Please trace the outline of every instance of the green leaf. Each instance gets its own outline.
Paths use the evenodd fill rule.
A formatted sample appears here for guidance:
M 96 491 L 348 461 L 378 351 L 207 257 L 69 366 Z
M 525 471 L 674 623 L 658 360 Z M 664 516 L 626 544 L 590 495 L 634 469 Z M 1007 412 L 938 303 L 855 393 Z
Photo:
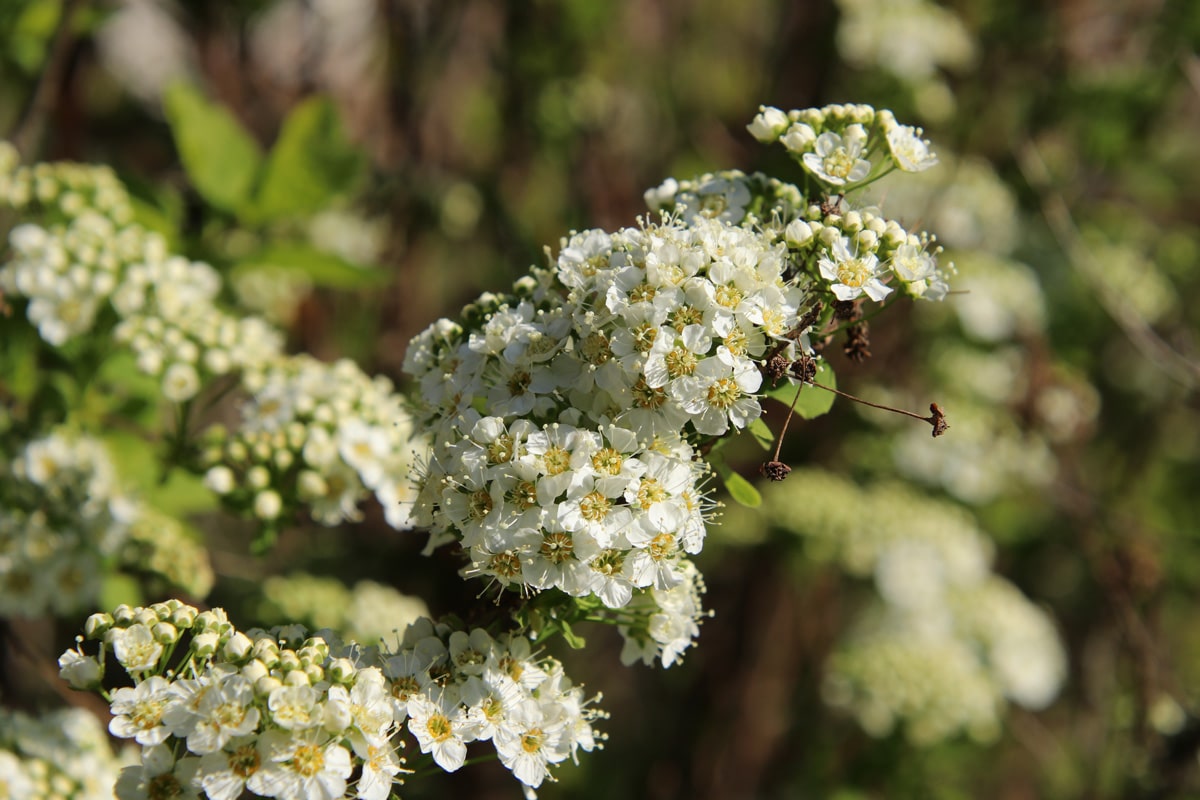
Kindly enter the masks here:
M 341 289 L 353 289 L 385 285 L 390 279 L 389 274 L 378 268 L 360 266 L 302 243 L 272 245 L 240 262 L 233 270 L 233 276 L 255 269 L 274 268 L 293 270 L 306 276 L 316 285 Z
M 730 467 L 725 461 L 723 456 L 715 456 L 711 453 L 708 460 L 723 482 L 732 499 L 739 504 L 749 508 L 755 508 L 761 505 L 762 501 L 761 495 L 753 485 Z
M 827 413 L 831 408 L 836 397 L 833 393 L 814 386 L 802 386 L 798 384 L 783 383 L 767 391 L 765 395 L 790 406 L 798 390 L 800 395 L 795 404 L 795 413 L 803 419 L 813 419 Z M 831 388 L 837 388 L 835 373 L 826 361 L 819 364 L 816 374 L 815 381 Z
M 362 155 L 345 137 L 337 111 L 327 98 L 314 97 L 298 105 L 285 121 L 278 140 L 269 154 L 264 176 L 252 214 L 256 219 L 269 220 L 295 216 L 306 216 L 327 207 L 335 196 L 351 188 L 360 175 L 364 161 Z
M 174 83 L 164 93 L 164 109 L 180 158 L 192 184 L 204 199 L 214 207 L 237 214 L 246 208 L 261 171 L 262 157 L 261 150 L 253 138 L 226 109 L 207 100 L 193 87 L 185 83 Z
M 769 452 L 774 445 L 774 434 L 766 423 L 759 417 L 752 421 L 746 430 L 751 434 L 753 438 L 764 450 Z

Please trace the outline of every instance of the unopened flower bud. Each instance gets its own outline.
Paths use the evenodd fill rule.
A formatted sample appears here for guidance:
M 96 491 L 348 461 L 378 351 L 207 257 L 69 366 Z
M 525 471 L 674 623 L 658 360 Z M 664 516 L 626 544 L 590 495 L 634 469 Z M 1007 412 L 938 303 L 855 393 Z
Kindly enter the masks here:
M 356 674 L 356 669 L 353 662 L 347 658 L 339 658 L 332 661 L 328 670 L 329 677 L 335 682 L 340 683 L 350 683 Z
M 812 149 L 812 145 L 816 141 L 817 137 L 812 127 L 802 122 L 797 122 L 789 127 L 781 139 L 781 143 L 792 153 L 805 153 Z
M 785 239 L 788 245 L 794 247 L 801 247 L 810 241 L 813 235 L 812 230 L 806 221 L 800 219 L 796 219 L 789 223 L 784 231 Z
M 277 518 L 282 510 L 282 500 L 279 494 L 273 490 L 268 490 L 257 493 L 254 502 L 254 511 L 256 516 L 264 520 L 272 520 Z
M 248 656 L 252 649 L 253 643 L 248 636 L 239 631 L 233 634 L 225 644 L 223 650 L 226 659 L 233 661 L 240 661 Z
M 168 622 L 159 622 L 151 628 L 153 636 L 156 642 L 163 645 L 168 645 L 173 644 L 179 640 L 179 633 L 175 626 Z
M 191 628 L 195 622 L 198 612 L 194 607 L 183 605 L 173 613 L 170 620 L 175 626 L 181 630 L 187 630 Z
M 235 476 L 231 469 L 223 465 L 218 465 L 208 470 L 204 478 L 204 485 L 213 492 L 219 495 L 224 495 L 232 491 L 235 485 Z
M 84 627 L 85 634 L 88 639 L 95 640 L 99 639 L 113 626 L 114 622 L 112 615 L 105 613 L 96 613 L 89 616 L 86 621 Z
M 264 489 L 270 485 L 270 473 L 263 465 L 256 465 L 247 471 L 246 476 L 246 482 L 252 489 L 259 490 Z
M 266 675 L 255 681 L 254 688 L 256 694 L 263 697 L 268 696 L 274 691 L 283 685 L 279 679 L 270 675 Z
M 760 106 L 760 113 L 756 115 L 752 121 L 746 128 L 755 139 L 763 143 L 772 143 L 787 129 L 789 123 L 787 115 L 778 108 L 764 106 Z
M 304 670 L 296 669 L 288 672 L 284 679 L 284 685 L 289 686 L 303 686 L 312 685 L 308 675 Z
M 240 674 L 248 681 L 252 684 L 256 684 L 262 678 L 270 675 L 268 668 L 261 660 L 256 659 L 252 659 L 241 667 Z
M 211 657 L 215 653 L 219 643 L 219 636 L 214 632 L 209 631 L 196 635 L 193 640 L 192 646 L 197 655 L 203 658 Z

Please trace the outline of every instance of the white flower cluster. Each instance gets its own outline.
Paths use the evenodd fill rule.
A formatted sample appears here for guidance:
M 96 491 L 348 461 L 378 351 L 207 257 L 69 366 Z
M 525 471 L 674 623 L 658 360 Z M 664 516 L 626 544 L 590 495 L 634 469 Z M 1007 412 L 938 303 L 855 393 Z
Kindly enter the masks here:
M 706 590 L 702 576 L 692 562 L 683 562 L 681 566 L 685 577 L 685 581 L 669 589 L 651 588 L 648 593 L 641 594 L 633 599 L 633 621 L 617 627 L 625 643 L 620 656 L 622 663 L 628 666 L 639 661 L 650 665 L 657 659 L 665 669 L 681 661 L 683 652 L 695 643 L 703 619 L 712 614 L 703 609 L 701 599 Z
M 419 380 L 422 421 L 435 428 L 435 444 L 417 507 L 418 520 L 434 530 L 434 543 L 457 538 L 470 552 L 474 571 L 500 581 L 541 590 L 553 586 L 575 596 L 598 595 L 611 607 L 624 606 L 639 587 L 669 588 L 681 583 L 682 554 L 701 550 L 708 503 L 700 486 L 707 475 L 687 437 L 716 437 L 744 427 L 759 416 L 760 362 L 771 347 L 789 350 L 804 291 L 784 277 L 786 248 L 756 231 L 712 218 L 664 221 L 618 232 L 587 231 L 564 241 L 553 272 L 538 270 L 522 285 L 526 298 L 481 297 L 469 328 L 443 320 L 413 340 L 405 368 Z
M 206 485 L 234 507 L 251 509 L 261 521 L 280 519 L 297 499 L 308 506 L 314 519 L 325 526 L 362 518 L 357 505 L 371 492 L 377 497 L 392 528 L 409 528 L 410 497 L 415 443 L 410 418 L 390 380 L 381 376 L 370 378 L 348 359 L 328 365 L 304 354 L 272 360 L 243 373 L 242 384 L 252 395 L 242 408 L 243 422 L 234 433 L 216 425 L 204 434 L 208 444 L 203 455 Z
M 103 727 L 94 715 L 84 709 L 66 709 L 32 716 L 0 707 L 0 797 L 13 800 L 32 798 L 39 800 L 109 800 L 120 770 L 130 759 L 115 755 Z
M 875 65 L 906 82 L 919 84 L 933 78 L 938 68 L 961 69 L 970 65 L 975 56 L 975 44 L 961 19 L 948 9 L 928 0 L 837 0 L 841 14 L 837 34 L 838 51 L 851 63 L 860 66 Z
M 87 607 L 97 598 L 106 566 L 112 563 L 140 513 L 140 506 L 121 492 L 117 484 L 114 468 L 102 445 L 95 439 L 58 432 L 27 443 L 11 460 L 0 461 L 0 616 L 15 614 L 34 616 L 52 611 L 63 615 Z
M 536 788 L 550 775 L 551 766 L 600 744 L 591 723 L 602 716 L 564 674 L 558 661 L 535 657 L 526 638 L 492 637 L 479 628 L 468 633 L 422 620 L 409 627 L 396 653 L 389 654 L 309 633 L 301 626 L 237 631 L 220 608 L 202 612 L 175 600 L 144 608 L 119 607 L 111 614 L 94 614 L 86 624 L 87 638 L 102 642 L 99 655 L 84 654 L 82 644 L 60 656 L 60 674 L 75 689 L 99 688 L 108 649 L 135 685 L 112 691 L 110 733 L 142 745 L 141 764 L 124 769 L 115 789 L 118 798 L 187 797 L 202 791 L 212 800 L 237 800 L 244 792 L 287 800 L 329 800 L 342 797 L 386 800 L 405 767 L 406 730 L 437 766 L 452 772 L 464 764 L 467 742 L 491 739 L 502 762 L 525 784 Z
M 9 296 L 28 300 L 26 315 L 46 342 L 57 347 L 112 324 L 115 340 L 132 347 L 140 371 L 161 378 L 164 397 L 176 403 L 191 399 L 210 378 L 263 362 L 281 352 L 282 336 L 258 317 L 238 318 L 220 311 L 214 303 L 222 281 L 210 265 L 170 255 L 164 238 L 129 222 L 128 197 L 106 168 L 58 164 L 18 169 L 7 177 L 7 195 L 0 168 L 0 204 L 48 217 L 47 225 L 24 222 L 10 232 L 11 260 L 0 268 L 0 289 Z M 41 205 L 22 202 L 21 194 L 31 180 Z
M 762 415 L 758 398 L 767 359 L 809 354 L 807 332 L 832 318 L 833 308 L 816 308 L 824 301 L 882 300 L 900 284 L 910 296 L 941 298 L 947 289 L 930 236 L 913 234 L 870 210 L 846 211 L 826 197 L 806 199 L 798 188 L 760 175 L 729 171 L 682 183 L 671 179 L 645 196 L 660 218 L 612 233 L 594 229 L 569 236 L 546 268 L 533 268 L 509 296 L 485 295 L 465 310 L 462 322 L 440 321 L 412 340 L 404 367 L 417 381 L 419 422 L 433 430 L 433 449 L 421 485 L 413 521 L 431 529 L 430 547 L 458 541 L 471 559 L 467 572 L 524 591 L 555 588 L 575 597 L 598 596 L 611 608 L 627 606 L 637 590 L 667 591 L 684 583 L 686 555 L 702 548 L 706 502 L 697 446 L 746 427 Z M 918 132 L 867 106 L 834 106 L 787 113 L 765 107 L 749 128 L 762 141 L 782 140 L 827 189 L 861 182 L 888 169 L 921 170 L 937 162 Z M 882 145 L 888 160 L 876 171 L 868 159 Z
M 804 537 L 814 558 L 836 562 L 854 576 L 871 576 L 880 600 L 834 656 L 827 672 L 827 700 L 852 711 L 868 731 L 881 736 L 903 721 L 909 738 L 924 745 L 964 731 L 981 738 L 996 733 L 1005 699 L 1027 708 L 1042 708 L 1054 699 L 1065 677 L 1065 655 L 1050 619 L 1004 579 L 990 573 L 991 542 L 963 509 L 917 495 L 898 486 L 863 490 L 845 480 L 816 470 L 800 474 L 803 498 L 781 486 L 766 488 L 764 507 L 773 523 Z

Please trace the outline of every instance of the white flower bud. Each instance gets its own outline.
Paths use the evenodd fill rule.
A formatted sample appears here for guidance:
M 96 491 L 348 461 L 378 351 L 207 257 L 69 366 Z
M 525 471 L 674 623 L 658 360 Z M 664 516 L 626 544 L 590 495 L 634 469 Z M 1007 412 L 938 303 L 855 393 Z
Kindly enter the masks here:
M 159 622 L 152 627 L 152 631 L 155 641 L 164 645 L 169 645 L 175 643 L 179 638 L 179 633 L 175 626 L 167 622 Z
M 284 685 L 289 686 L 306 686 L 311 685 L 310 678 L 304 670 L 296 669 L 288 672 L 284 679 Z
M 284 685 L 279 679 L 270 675 L 266 675 L 258 679 L 253 686 L 256 694 L 263 697 L 268 696 L 274 691 Z
M 252 650 L 252 654 L 255 659 L 263 662 L 269 669 L 273 669 L 280 665 L 281 661 L 281 656 L 278 644 L 273 640 L 266 637 L 255 642 Z
M 316 684 L 326 679 L 325 671 L 320 665 L 314 664 L 309 664 L 302 670 L 311 684 Z
M 223 650 L 226 659 L 233 661 L 239 661 L 245 658 L 250 652 L 254 644 L 247 635 L 239 631 L 233 634 L 225 644 Z
M 217 633 L 209 631 L 196 635 L 193 640 L 193 648 L 197 655 L 203 658 L 210 657 L 215 653 L 220 641 Z
M 878 237 L 873 231 L 867 230 L 861 230 L 856 234 L 855 239 L 858 244 L 858 252 L 861 253 L 868 251 L 874 251 L 878 243 Z
M 290 450 L 284 449 L 279 449 L 275 451 L 273 459 L 274 465 L 281 471 L 286 471 L 291 467 L 294 461 L 294 455 Z
M 256 684 L 261 678 L 269 676 L 269 671 L 266 665 L 260 660 L 256 659 L 252 659 L 241 668 L 240 674 L 252 684 Z
M 270 484 L 270 473 L 267 468 L 261 465 L 256 465 L 248 470 L 246 474 L 246 482 L 251 489 L 260 490 L 267 488 Z
M 219 465 L 207 470 L 203 481 L 205 486 L 218 495 L 224 495 L 232 491 L 235 485 L 235 476 L 231 469 L 223 465 Z
M 812 239 L 813 235 L 812 229 L 806 221 L 801 219 L 796 219 L 789 223 L 785 230 L 784 236 L 788 245 L 792 247 L 800 247 L 806 244 Z
M 134 623 L 144 625 L 149 628 L 156 624 L 159 620 L 158 616 L 152 609 L 143 607 L 136 609 L 134 616 Z
M 134 621 L 136 610 L 126 604 L 122 604 L 117 606 L 112 615 L 115 623 L 126 627 Z
M 89 616 L 84 625 L 84 632 L 88 639 L 96 640 L 102 637 L 113 626 L 114 622 L 112 615 L 105 613 L 96 613 Z
M 273 490 L 267 490 L 259 493 L 255 498 L 254 503 L 254 512 L 260 519 L 267 520 L 272 520 L 277 518 L 282 510 L 282 500 L 279 494 Z
M 797 122 L 790 126 L 782 137 L 781 142 L 789 152 L 798 153 L 805 153 L 811 150 L 813 145 L 817 138 L 815 132 L 811 126 L 802 122 Z
M 178 629 L 185 630 L 190 629 L 194 623 L 198 612 L 194 607 L 183 605 L 172 613 L 171 621 Z
M 356 669 L 352 661 L 347 658 L 340 658 L 334 660 L 329 666 L 328 672 L 329 676 L 334 682 L 346 684 L 352 682 L 356 674 Z
M 755 139 L 763 143 L 770 143 L 778 139 L 780 135 L 788 126 L 788 118 L 786 114 L 777 108 L 764 106 L 760 106 L 760 111 L 746 128 Z

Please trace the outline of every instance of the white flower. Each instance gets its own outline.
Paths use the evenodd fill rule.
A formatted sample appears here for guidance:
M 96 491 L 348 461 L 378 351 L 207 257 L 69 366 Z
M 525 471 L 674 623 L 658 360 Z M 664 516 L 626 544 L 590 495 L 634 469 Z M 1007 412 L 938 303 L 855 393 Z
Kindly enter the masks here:
M 161 744 L 143 749 L 141 765 L 123 768 L 114 788 L 114 795 L 121 800 L 160 800 L 165 797 L 174 800 L 191 800 L 197 797 L 197 789 L 193 780 L 199 765 L 199 758 L 183 758 L 177 762 L 169 747 Z
M 74 689 L 89 689 L 98 687 L 103 676 L 103 669 L 97 658 L 90 656 L 85 656 L 80 649 L 69 650 L 62 654 L 58 661 L 60 669 L 59 675 Z
M 118 689 L 113 693 L 112 708 L 113 717 L 108 728 L 112 734 L 121 738 L 133 738 L 140 744 L 146 746 L 162 744 L 171 733 L 163 723 L 164 712 L 176 697 L 169 682 L 160 676 L 151 676 L 136 686 Z
M 787 115 L 777 107 L 760 106 L 760 111 L 746 128 L 754 138 L 763 143 L 770 143 L 776 140 L 788 126 L 789 122 Z
M 155 668 L 164 648 L 154 638 L 150 629 L 142 624 L 135 624 L 123 629 L 114 629 L 111 633 L 114 653 L 125 670 L 132 673 Z
M 544 713 L 545 709 L 535 700 L 530 699 L 514 708 L 502 726 L 498 727 L 493 740 L 502 763 L 525 785 L 536 788 L 549 776 L 548 764 L 564 761 L 570 754 L 564 740 L 565 719 L 560 715 L 551 718 Z M 552 703 L 551 710 L 560 710 Z
M 206 754 L 201 758 L 196 780 L 204 790 L 210 800 L 238 800 L 243 794 L 248 780 L 258 773 L 266 759 L 265 755 L 260 749 L 256 737 L 249 736 L 230 742 L 226 749 Z
M 896 125 L 888 130 L 886 136 L 890 152 L 897 166 L 905 172 L 920 172 L 938 164 L 938 158 L 931 150 L 928 141 L 920 138 L 921 131 L 911 126 Z
M 246 787 L 256 794 L 290 800 L 335 800 L 344 796 L 346 789 L 346 780 L 351 774 L 353 767 L 349 751 L 334 741 L 330 741 L 315 730 L 299 732 L 274 729 L 266 732 L 261 738 L 261 748 L 266 754 L 266 763 L 247 780 Z
M 268 707 L 272 721 L 282 729 L 290 731 L 303 730 L 320 724 L 322 717 L 322 708 L 318 702 L 319 696 L 318 691 L 309 685 L 299 686 L 279 686 L 272 691 L 268 698 Z
M 818 137 L 815 144 L 815 152 L 807 153 L 802 158 L 803 165 L 818 178 L 826 183 L 836 186 L 841 186 L 863 180 L 870 173 L 871 163 L 861 156 L 867 136 L 862 126 L 857 123 L 847 127 L 843 136 L 827 130 Z
M 439 691 L 433 698 L 420 693 L 409 697 L 407 707 L 409 729 L 418 740 L 422 753 L 432 753 L 435 763 L 448 772 L 454 772 L 462 766 L 466 756 L 466 743 L 475 740 L 479 724 L 468 718 L 467 709 L 458 703 L 455 692 Z
M 256 516 L 264 520 L 272 520 L 278 517 L 282 510 L 282 500 L 280 496 L 276 491 L 268 489 L 257 494 L 254 501 L 254 511 Z
M 893 290 L 880 281 L 878 257 L 872 252 L 862 256 L 851 252 L 848 241 L 845 237 L 841 237 L 833 243 L 832 249 L 833 259 L 824 253 L 819 262 L 820 275 L 831 282 L 831 289 L 839 300 L 846 301 L 855 299 L 864 293 L 873 300 L 881 301 Z
M 261 712 L 253 706 L 254 694 L 249 681 L 240 675 L 231 675 L 208 687 L 200 697 L 194 711 L 199 718 L 186 738 L 189 751 L 201 755 L 216 752 L 225 746 L 232 738 L 249 734 L 257 729 Z
M 744 361 L 730 364 L 718 358 L 708 358 L 698 365 L 693 375 L 677 380 L 671 384 L 671 393 L 690 416 L 697 433 L 718 436 L 726 433 L 731 422 L 736 428 L 743 428 L 761 414 L 761 408 L 753 394 L 761 387 L 762 376 L 752 364 Z

